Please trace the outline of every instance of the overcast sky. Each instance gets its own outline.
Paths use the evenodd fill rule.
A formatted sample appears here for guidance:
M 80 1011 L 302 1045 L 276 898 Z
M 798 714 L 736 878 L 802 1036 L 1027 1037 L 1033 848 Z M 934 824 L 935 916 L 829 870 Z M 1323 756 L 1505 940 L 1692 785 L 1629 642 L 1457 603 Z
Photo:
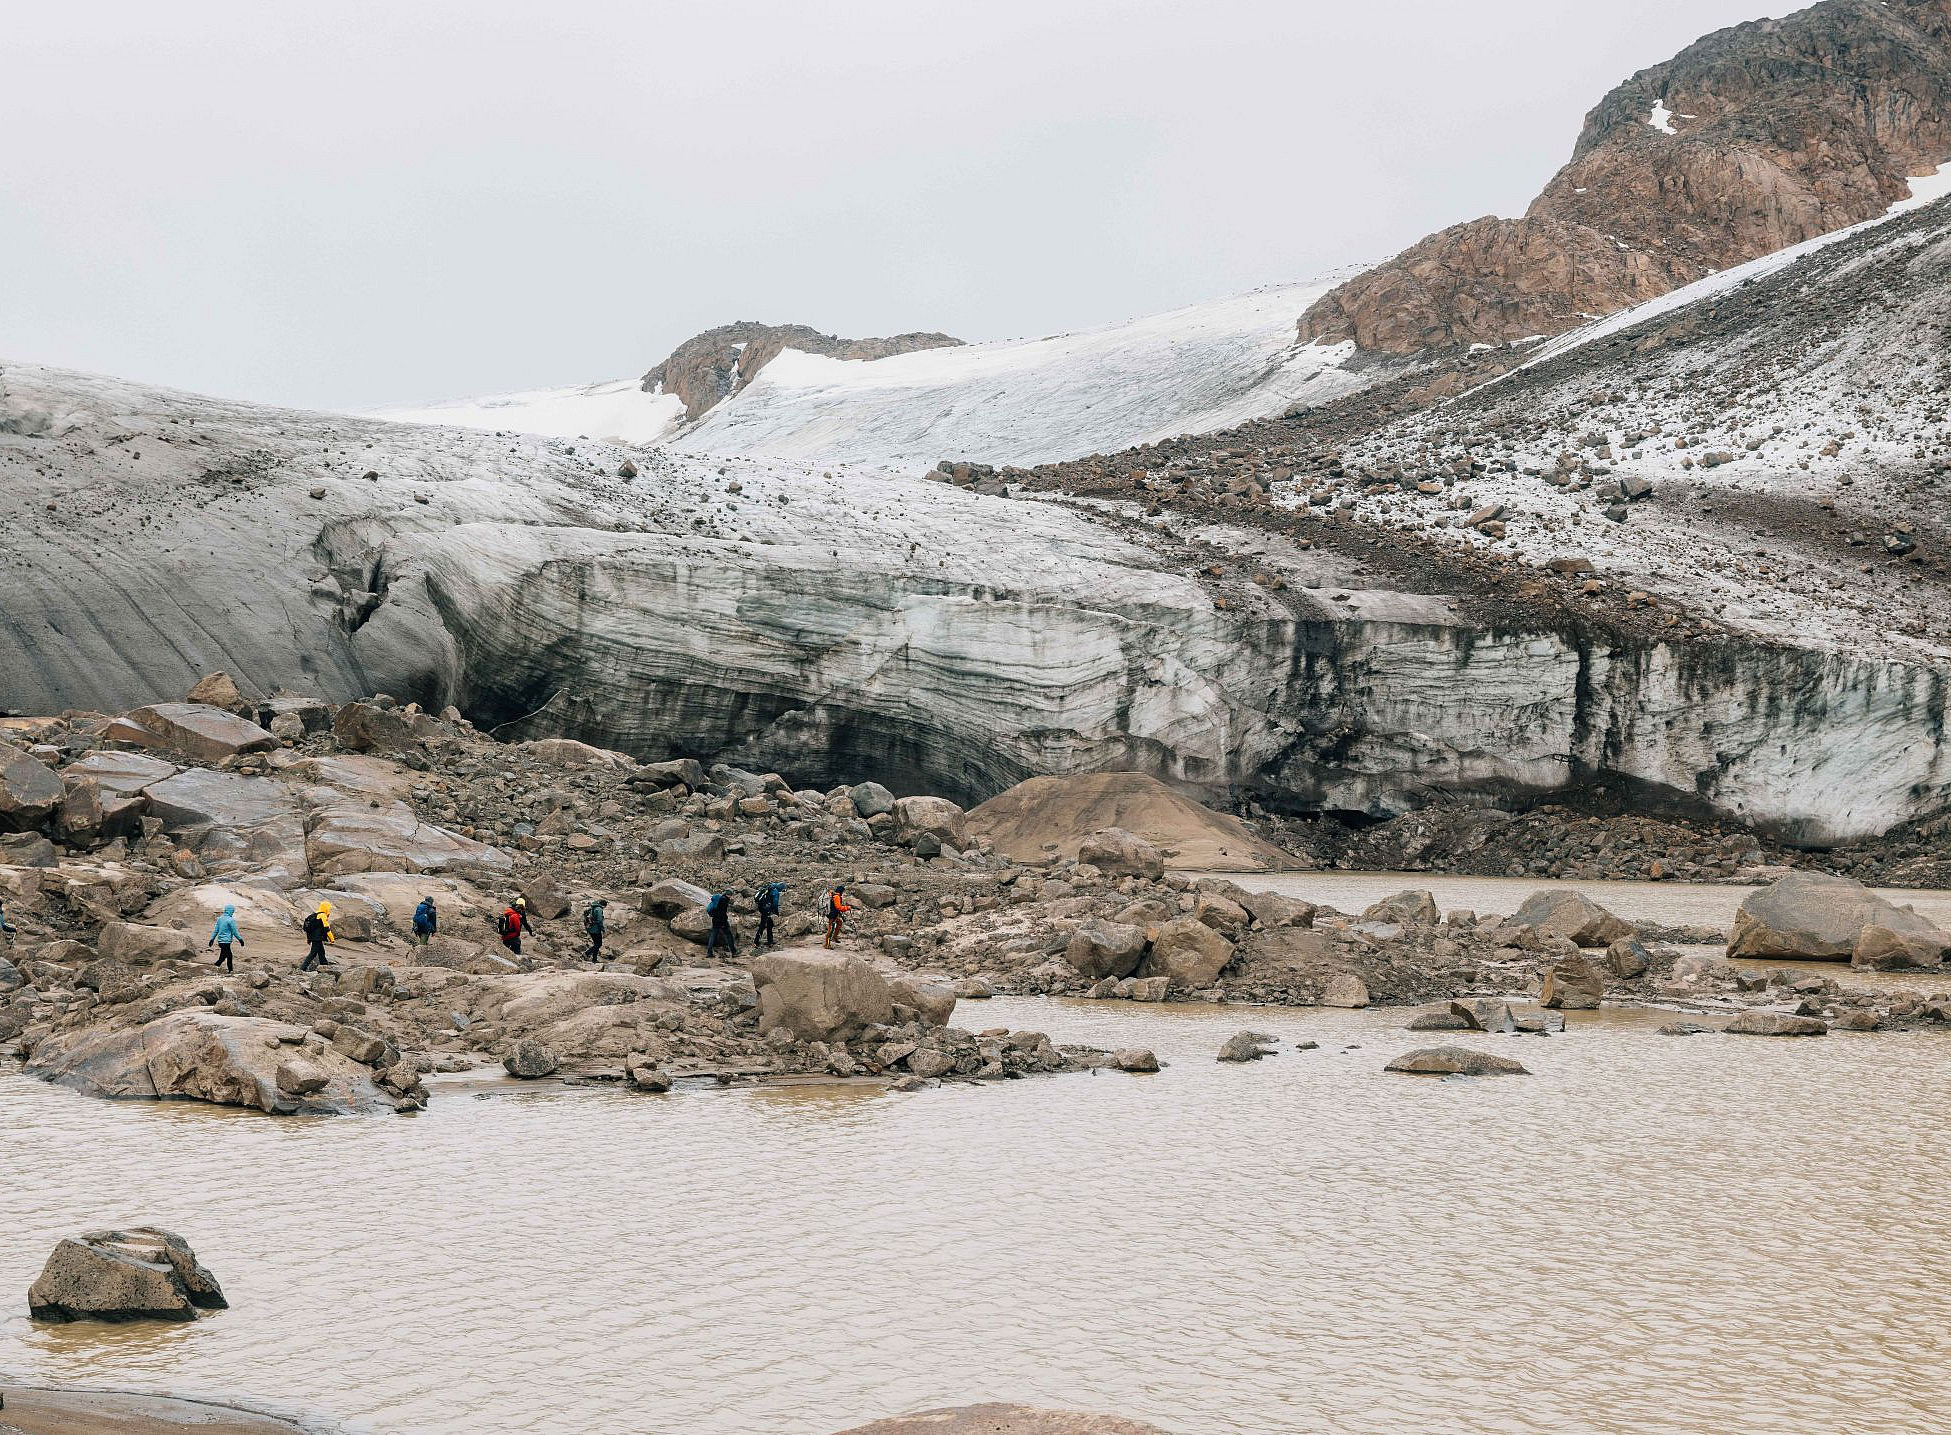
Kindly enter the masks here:
M 1063 331 L 1387 256 L 1431 229 L 1485 213 L 1515 213 L 1568 156 L 1584 112 L 1612 85 L 1716 27 L 1795 6 L 1766 0 L 1647 0 L 1607 7 L 1548 0 L 1172 0 L 970 0 L 705 0 L 428 0 L 266 5 L 259 0 L 9 5 L 0 110 L 0 357 L 91 369 L 243 398 L 353 408 L 641 373 L 691 332 L 738 318 L 803 322 L 851 336 L 937 328 L 972 339 Z

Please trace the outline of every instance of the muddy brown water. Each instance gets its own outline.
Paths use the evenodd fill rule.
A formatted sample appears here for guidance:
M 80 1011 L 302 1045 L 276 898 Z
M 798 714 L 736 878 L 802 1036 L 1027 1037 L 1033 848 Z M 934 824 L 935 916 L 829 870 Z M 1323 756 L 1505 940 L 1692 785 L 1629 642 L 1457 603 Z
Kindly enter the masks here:
M 441 1090 L 417 1119 L 282 1120 L 203 1107 L 100 1103 L 0 1072 L 0 1370 L 22 1379 L 237 1397 L 398 1435 L 810 1435 L 902 1409 L 995 1398 L 1120 1411 L 1186 1435 L 1254 1432 L 1906 1432 L 1951 1430 L 1942 1381 L 1951 1363 L 1951 1228 L 1935 1195 L 1951 1187 L 1951 1036 L 1877 1033 L 1806 1040 L 1654 1036 L 1659 1012 L 1580 1014 L 1562 1037 L 1475 1037 L 1523 1059 L 1536 1075 L 1470 1082 L 1386 1076 L 1385 1061 L 1431 1039 L 1402 1031 L 1403 1014 L 1001 1000 L 966 1009 L 964 1024 L 1030 1026 L 1064 1040 L 1153 1047 L 1170 1066 L 1155 1078 L 1105 1073 L 899 1094 L 864 1086 L 632 1094 L 546 1085 Z M 80 1228 L 137 1219 L 181 1230 L 224 1282 L 234 1307 L 186 1327 L 36 1327 L 25 1319 L 24 1292 L 55 1240 Z M 1244 1026 L 1278 1034 L 1282 1053 L 1251 1067 L 1215 1063 L 1220 1042 Z

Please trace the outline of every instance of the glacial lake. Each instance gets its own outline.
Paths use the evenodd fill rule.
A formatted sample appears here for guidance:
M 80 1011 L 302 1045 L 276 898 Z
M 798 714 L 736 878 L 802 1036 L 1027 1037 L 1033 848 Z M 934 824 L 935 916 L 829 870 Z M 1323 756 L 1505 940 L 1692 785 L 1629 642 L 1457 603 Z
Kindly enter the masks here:
M 0 1072 L 0 1372 L 21 1380 L 246 1398 L 389 1435 L 819 1435 L 904 1409 L 996 1398 L 1117 1411 L 1186 1435 L 1256 1432 L 1595 1432 L 1747 1435 L 1944 1430 L 1951 1329 L 1951 1034 L 1838 1034 L 1815 1040 L 1655 1036 L 1656 1011 L 1582 1013 L 1564 1036 L 1473 1037 L 1526 1062 L 1534 1076 L 1468 1081 L 1384 1075 L 1390 1057 L 1445 1038 L 1402 1031 L 1405 1013 L 1007 1000 L 963 1006 L 960 1024 L 1042 1028 L 1061 1041 L 1150 1046 L 1170 1065 L 1159 1076 L 1077 1075 L 901 1094 L 870 1086 L 681 1090 L 666 1096 L 509 1083 L 436 1086 L 432 1109 L 417 1118 L 281 1120 L 205 1107 L 100 1103 Z M 24 1294 L 55 1241 L 87 1227 L 139 1220 L 182 1231 L 224 1283 L 234 1307 L 189 1326 L 34 1326 Z M 1242 1027 L 1277 1034 L 1281 1053 L 1252 1066 L 1219 1065 L 1213 1053 Z

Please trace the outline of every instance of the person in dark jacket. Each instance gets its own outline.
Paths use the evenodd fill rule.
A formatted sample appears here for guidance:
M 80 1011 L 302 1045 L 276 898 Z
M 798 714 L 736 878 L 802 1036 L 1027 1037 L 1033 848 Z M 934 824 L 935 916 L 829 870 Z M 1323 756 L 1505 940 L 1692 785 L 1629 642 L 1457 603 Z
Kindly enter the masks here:
M 316 910 L 305 919 L 303 930 L 308 942 L 308 951 L 300 967 L 300 971 L 308 971 L 325 965 L 325 944 L 335 940 L 330 925 L 331 905 L 329 901 L 321 901 Z
M 428 895 L 423 897 L 413 913 L 412 928 L 415 939 L 422 945 L 427 945 L 437 933 L 437 910 L 434 896 Z
M 590 946 L 587 954 L 590 960 L 600 962 L 602 945 L 606 930 L 606 899 L 599 898 L 592 902 L 585 911 L 583 922 L 585 931 L 590 940 Z
M 774 922 L 781 909 L 781 898 L 784 888 L 784 884 L 774 882 L 762 887 L 755 896 L 755 905 L 759 918 L 754 947 L 777 944 Z
M 243 945 L 243 940 L 235 919 L 234 905 L 226 905 L 215 923 L 211 937 L 205 948 L 215 946 L 219 952 L 214 964 L 234 974 L 233 945 Z
M 730 898 L 728 893 L 720 892 L 713 895 L 707 906 L 707 913 L 712 921 L 707 943 L 707 957 L 711 957 L 722 943 L 729 955 L 736 957 L 736 942 L 730 923 Z
M 0 932 L 10 936 L 17 935 L 17 929 L 7 922 L 5 917 L 4 898 L 0 896 Z

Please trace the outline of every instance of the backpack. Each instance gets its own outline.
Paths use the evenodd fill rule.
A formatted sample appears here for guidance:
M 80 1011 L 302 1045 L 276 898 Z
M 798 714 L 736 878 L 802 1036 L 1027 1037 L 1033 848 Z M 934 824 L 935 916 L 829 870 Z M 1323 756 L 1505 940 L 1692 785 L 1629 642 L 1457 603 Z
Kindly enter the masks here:
M 715 920 L 725 916 L 729 905 L 729 900 L 726 894 L 721 893 L 712 897 L 706 912 Z
M 521 927 L 521 919 L 518 913 L 509 910 L 500 915 L 497 921 L 497 931 L 503 938 L 520 935 Z
M 593 904 L 585 910 L 583 922 L 585 932 L 593 935 L 601 930 L 603 926 L 603 920 L 602 909 Z
M 828 901 L 828 917 L 835 917 L 841 915 L 842 911 L 840 893 L 836 890 L 829 892 Z
M 779 910 L 779 895 L 777 887 L 767 886 L 759 890 L 754 899 L 757 910 L 766 914 L 777 914 Z
M 311 941 L 322 941 L 325 936 L 325 924 L 315 911 L 306 917 L 303 926 L 303 933 Z

